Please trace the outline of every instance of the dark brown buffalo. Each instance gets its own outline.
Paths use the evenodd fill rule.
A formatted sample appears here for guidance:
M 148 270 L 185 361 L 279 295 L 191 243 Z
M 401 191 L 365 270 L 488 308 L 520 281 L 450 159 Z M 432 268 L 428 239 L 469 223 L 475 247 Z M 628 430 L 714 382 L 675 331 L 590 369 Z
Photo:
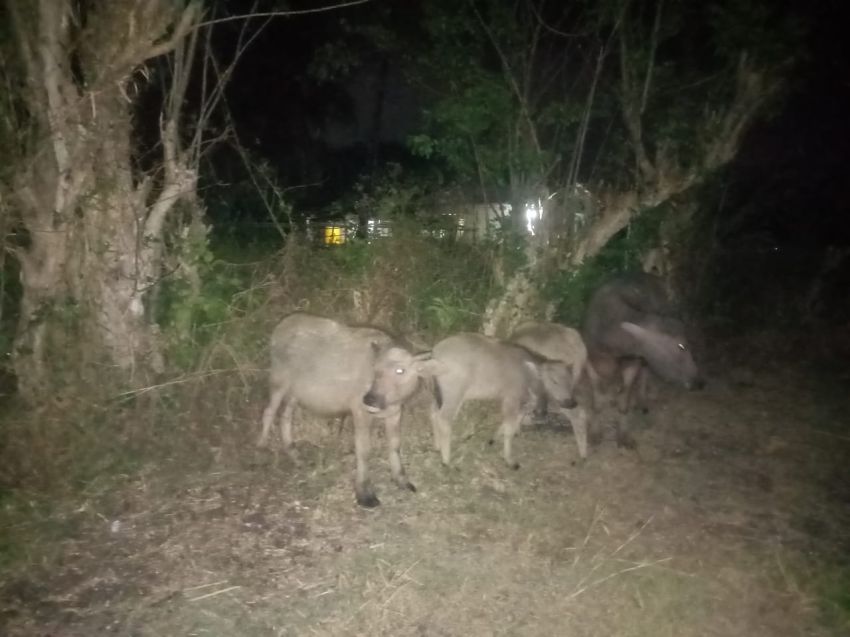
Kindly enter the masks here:
M 263 426 L 257 444 L 265 447 L 277 412 L 283 406 L 280 418 L 280 429 L 284 449 L 289 450 L 292 444 L 292 416 L 297 405 L 319 415 L 332 416 L 352 415 L 355 433 L 356 473 L 355 488 L 357 502 L 364 507 L 378 506 L 379 501 L 368 478 L 367 461 L 371 443 L 370 430 L 373 417 L 384 420 L 392 478 L 401 487 L 415 492 L 415 487 L 407 478 L 400 457 L 400 422 L 402 403 L 416 391 L 425 356 L 414 356 L 406 349 L 395 345 L 392 338 L 381 330 L 364 327 L 351 327 L 326 318 L 297 312 L 283 319 L 274 330 L 271 341 L 270 400 L 262 416 Z
M 683 322 L 678 318 L 661 279 L 653 275 L 642 273 L 633 273 L 614 277 L 595 291 L 591 298 L 585 316 L 582 333 L 588 352 L 588 374 L 591 381 L 594 407 L 598 404 L 601 380 L 621 375 L 623 387 L 619 402 L 620 410 L 625 413 L 632 407 L 635 383 L 644 389 L 647 381 L 647 368 L 660 378 L 688 389 L 700 389 L 703 383 L 689 346 Z

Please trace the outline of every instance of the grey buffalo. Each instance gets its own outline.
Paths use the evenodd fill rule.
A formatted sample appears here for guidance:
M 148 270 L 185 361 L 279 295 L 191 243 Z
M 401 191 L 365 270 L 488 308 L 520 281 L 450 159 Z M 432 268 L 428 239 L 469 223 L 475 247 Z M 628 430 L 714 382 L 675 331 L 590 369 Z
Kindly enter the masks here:
M 597 405 L 601 380 L 621 374 L 623 386 L 618 408 L 626 413 L 633 405 L 633 390 L 636 383 L 644 390 L 647 378 L 647 368 L 663 379 L 689 389 L 701 388 L 703 383 L 686 337 L 684 324 L 676 315 L 675 309 L 669 299 L 662 280 L 656 276 L 644 273 L 632 273 L 615 277 L 597 289 L 590 299 L 583 324 L 582 334 L 587 347 L 589 364 L 587 368 L 592 388 L 593 404 Z
M 276 415 L 281 407 L 280 428 L 284 449 L 291 450 L 293 412 L 298 405 L 318 415 L 331 416 L 351 415 L 355 432 L 356 471 L 355 488 L 357 502 L 363 507 L 374 507 L 380 503 L 368 478 L 367 461 L 371 443 L 370 429 L 373 418 L 383 419 L 385 425 L 390 467 L 394 481 L 403 488 L 415 491 L 415 487 L 407 478 L 400 457 L 400 422 L 402 405 L 416 390 L 425 356 L 414 356 L 407 349 L 397 346 L 388 334 L 376 328 L 348 326 L 330 319 L 303 313 L 295 313 L 283 319 L 274 330 L 271 341 L 270 398 L 262 418 L 262 429 L 257 445 L 265 446 Z
M 550 400 L 567 409 L 576 406 L 572 394 L 572 382 L 569 371 L 563 362 L 547 360 L 522 347 L 479 334 L 461 333 L 449 337 L 436 344 L 432 350 L 433 360 L 427 363 L 433 374 L 435 399 L 431 414 L 435 446 L 440 453 L 444 464 L 450 464 L 451 436 L 452 424 L 464 402 L 468 400 L 498 401 L 501 405 L 502 421 L 499 428 L 504 438 L 503 457 L 510 467 L 519 468 L 512 455 L 512 441 L 520 426 L 522 420 L 533 408 L 539 395 L 545 393 Z
M 575 329 L 558 323 L 529 321 L 520 325 L 511 336 L 510 341 L 518 344 L 543 358 L 564 363 L 570 371 L 573 395 L 576 386 L 584 374 L 587 363 L 588 353 L 580 333 Z M 567 412 L 575 436 L 580 458 L 587 458 L 587 413 L 581 406 L 577 406 Z M 545 392 L 538 404 L 538 411 L 545 415 L 547 408 Z

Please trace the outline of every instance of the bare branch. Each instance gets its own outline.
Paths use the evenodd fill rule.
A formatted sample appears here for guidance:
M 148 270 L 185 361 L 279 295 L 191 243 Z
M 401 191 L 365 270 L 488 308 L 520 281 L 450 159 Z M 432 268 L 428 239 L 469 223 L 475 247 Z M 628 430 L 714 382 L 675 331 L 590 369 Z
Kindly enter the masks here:
M 192 2 L 183 10 L 179 21 L 170 37 L 165 41 L 155 45 L 148 49 L 144 56 L 143 60 L 139 60 L 139 62 L 166 54 L 175 48 L 180 41 L 188 35 L 189 31 L 196 27 L 195 23 L 200 12 L 200 3 Z
M 271 22 L 270 16 L 264 23 L 250 33 L 250 37 L 246 38 L 248 31 L 248 22 L 244 23 L 237 38 L 236 48 L 233 59 L 223 71 L 219 69 L 209 46 L 209 35 L 213 30 L 208 28 L 208 38 L 204 61 L 205 69 L 203 75 L 204 89 L 202 93 L 203 100 L 194 138 L 192 143 L 196 150 L 200 148 L 201 135 L 213 112 L 223 100 L 225 88 L 239 61 L 245 52 Z M 206 87 L 206 81 L 208 65 L 211 66 L 217 77 L 217 82 L 211 93 L 207 96 Z
M 620 101 L 624 122 L 635 157 L 638 171 L 643 180 L 648 183 L 654 182 L 656 177 L 656 170 L 651 161 L 644 145 L 643 136 L 640 105 L 633 77 L 631 63 L 629 59 L 630 48 L 628 43 L 627 28 L 622 25 L 618 29 L 619 33 L 620 47 L 621 92 Z
M 772 97 L 778 88 L 778 84 L 766 85 L 764 75 L 752 68 L 746 52 L 740 53 L 736 74 L 736 93 L 732 104 L 722 116 L 711 118 L 707 124 L 709 128 L 718 128 L 712 135 L 712 141 L 705 155 L 703 165 L 707 170 L 711 170 L 731 160 L 737 151 L 742 138 L 753 118 L 766 101 Z
M 212 20 L 200 23 L 194 28 L 197 28 L 222 23 L 261 17 L 288 17 L 332 11 L 365 4 L 373 0 L 352 0 L 350 1 L 309 9 L 279 11 L 251 13 Z
M 583 37 L 587 34 L 577 33 L 569 33 L 556 28 L 546 22 L 540 14 L 538 9 L 534 2 L 530 1 L 528 3 L 529 8 L 534 15 L 539 25 L 546 30 L 555 35 L 560 37 L 567 38 Z
M 663 0 L 658 0 L 651 38 L 650 45 L 649 57 L 641 100 L 640 113 L 643 114 L 646 108 L 654 68 L 654 64 L 658 43 L 658 36 L 660 29 L 661 19 L 663 4 Z
M 167 119 L 179 122 L 180 114 L 191 74 L 191 70 L 197 43 L 198 31 L 194 30 L 187 40 L 181 41 L 175 48 L 171 89 L 166 100 L 165 113 Z
M 639 208 L 638 193 L 631 191 L 621 193 L 609 194 L 600 202 L 600 206 L 603 210 L 603 215 L 590 229 L 586 237 L 579 243 L 571 257 L 570 261 L 573 266 L 579 266 L 588 258 L 596 255 L 607 243 L 612 237 L 625 227 Z
M 155 242 L 160 240 L 165 219 L 172 208 L 181 197 L 193 191 L 196 181 L 196 176 L 194 172 L 181 165 L 178 160 L 179 135 L 176 122 L 169 119 L 161 129 L 164 158 L 165 184 L 151 208 L 144 226 L 144 238 L 148 243 Z
M 568 186 L 574 186 L 578 180 L 579 171 L 582 157 L 584 150 L 584 145 L 589 126 L 590 118 L 592 111 L 597 87 L 603 69 L 606 53 L 606 49 L 603 44 L 599 50 L 595 70 L 581 122 L 577 133 L 577 137 L 568 172 L 567 179 Z
M 519 103 L 521 115 L 527 126 L 538 157 L 542 156 L 542 148 L 538 138 L 536 129 L 529 108 L 527 97 L 525 93 L 520 87 L 515 76 L 514 71 L 506 55 L 492 31 L 489 27 L 475 4 L 474 0 L 470 0 L 470 4 L 478 20 L 480 25 L 487 35 L 502 63 L 504 73 Z

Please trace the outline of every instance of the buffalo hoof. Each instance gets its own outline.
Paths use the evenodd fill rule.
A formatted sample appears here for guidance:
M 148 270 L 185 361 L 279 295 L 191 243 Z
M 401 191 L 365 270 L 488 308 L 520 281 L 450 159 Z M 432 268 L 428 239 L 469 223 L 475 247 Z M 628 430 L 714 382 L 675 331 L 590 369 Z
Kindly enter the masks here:
M 418 492 L 416 486 L 410 482 L 407 482 L 399 486 L 403 489 L 407 490 L 414 493 Z
M 619 447 L 631 450 L 637 449 L 637 443 L 635 439 L 629 434 L 619 434 L 616 440 L 618 448 Z
M 495 441 L 496 440 L 492 439 L 493 438 L 489 439 L 487 444 L 490 446 L 494 445 Z
M 364 494 L 357 494 L 356 498 L 359 505 L 365 508 L 374 508 L 380 505 L 380 501 L 374 493 L 366 493 Z
M 517 462 L 515 462 L 509 465 L 511 469 L 515 470 L 519 470 L 520 468 L 520 464 Z
M 532 414 L 532 422 L 535 424 L 539 424 L 544 423 L 548 421 L 549 415 L 548 411 L 544 410 L 535 410 Z

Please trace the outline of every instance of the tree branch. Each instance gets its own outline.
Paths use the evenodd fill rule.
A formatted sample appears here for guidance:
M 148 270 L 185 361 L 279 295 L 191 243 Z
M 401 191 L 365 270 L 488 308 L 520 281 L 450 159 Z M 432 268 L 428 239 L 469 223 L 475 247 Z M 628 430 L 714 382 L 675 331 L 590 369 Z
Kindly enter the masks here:
M 619 30 L 620 40 L 621 96 L 620 100 L 624 122 L 635 157 L 638 171 L 644 182 L 653 183 L 656 178 L 656 170 L 649 158 L 642 137 L 642 131 L 641 110 L 634 84 L 629 56 L 629 49 L 625 26 L 620 26 Z
M 486 23 L 474 2 L 470 0 L 470 4 L 482 28 L 485 32 L 499 57 L 506 77 L 519 103 L 521 115 L 525 121 L 530 133 L 533 144 L 538 157 L 542 157 L 542 148 L 540 144 L 535 126 L 530 113 L 526 96 L 520 87 L 514 74 L 513 69 L 507 57 L 492 31 Z
M 588 233 L 576 247 L 570 259 L 570 263 L 576 267 L 580 265 L 588 258 L 595 256 L 607 243 L 611 238 L 626 226 L 640 206 L 637 193 L 632 190 L 620 193 L 610 193 L 602 197 L 598 204 L 603 213 L 596 222 L 589 229 Z
M 184 193 L 191 192 L 195 185 L 196 177 L 194 172 L 180 165 L 177 150 L 179 142 L 177 125 L 174 120 L 168 120 L 161 129 L 164 158 L 165 184 L 152 206 L 145 222 L 143 235 L 147 243 L 151 245 L 161 239 L 164 222 L 169 212 Z
M 605 45 L 601 45 L 599 51 L 593 77 L 589 91 L 585 107 L 576 137 L 576 141 L 569 168 L 567 178 L 567 186 L 573 186 L 577 183 L 581 161 L 584 150 L 584 145 L 589 127 L 589 123 L 595 98 L 595 94 L 602 71 L 606 54 Z
M 705 170 L 712 170 L 730 161 L 736 153 L 742 138 L 755 115 L 768 99 L 772 98 L 779 85 L 766 85 L 764 75 L 754 70 L 751 66 L 746 52 L 741 52 L 736 72 L 736 93 L 732 104 L 722 116 L 709 119 L 707 127 L 720 129 L 712 135 L 712 140 L 705 155 L 703 166 Z
M 288 17 L 300 15 L 312 14 L 338 10 L 368 3 L 373 0 L 353 0 L 346 2 L 342 2 L 309 9 L 276 11 L 268 12 L 253 12 L 246 14 L 233 16 L 206 21 L 198 24 L 196 28 L 233 21 L 243 20 L 247 20 L 258 17 L 266 17 L 270 18 L 279 17 Z
M 169 38 L 165 41 L 151 46 L 145 54 L 143 59 L 137 61 L 140 63 L 145 60 L 154 58 L 167 53 L 174 49 L 181 40 L 188 35 L 189 31 L 196 27 L 197 19 L 201 13 L 200 8 L 200 4 L 196 2 L 191 2 L 183 11 L 178 22 Z
M 649 56 L 641 100 L 640 111 L 641 115 L 645 112 L 654 68 L 654 64 L 658 43 L 658 36 L 660 29 L 663 0 L 658 0 L 651 38 Z

